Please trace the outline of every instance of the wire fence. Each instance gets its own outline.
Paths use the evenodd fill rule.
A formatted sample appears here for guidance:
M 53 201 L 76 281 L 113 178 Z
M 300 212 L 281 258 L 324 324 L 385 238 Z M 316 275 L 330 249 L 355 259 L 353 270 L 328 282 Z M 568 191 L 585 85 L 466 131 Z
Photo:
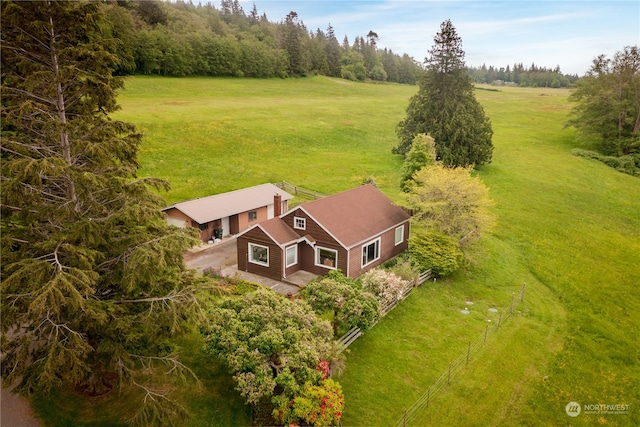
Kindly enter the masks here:
M 412 425 L 420 414 L 427 409 L 435 396 L 444 389 L 459 372 L 467 365 L 473 357 L 485 344 L 489 335 L 497 331 L 508 318 L 513 315 L 516 304 L 524 302 L 526 284 L 523 284 L 517 303 L 515 293 L 512 294 L 511 303 L 505 310 L 499 310 L 499 318 L 497 323 L 487 323 L 483 334 L 474 341 L 469 341 L 466 351 L 459 355 L 455 360 L 450 363 L 448 367 L 433 384 L 428 387 L 422 395 L 418 398 L 414 404 L 405 410 L 402 416 L 395 424 L 396 427 L 406 427 Z

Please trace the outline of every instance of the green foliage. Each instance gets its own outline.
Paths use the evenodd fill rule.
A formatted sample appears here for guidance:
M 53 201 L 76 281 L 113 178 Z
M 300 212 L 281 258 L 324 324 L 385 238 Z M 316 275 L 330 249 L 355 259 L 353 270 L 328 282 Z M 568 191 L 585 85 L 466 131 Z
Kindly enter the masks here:
M 78 387 L 89 394 L 99 394 L 112 385 L 107 376 L 153 391 L 140 383 L 140 374 L 151 365 L 173 365 L 175 373 L 189 373 L 166 346 L 166 339 L 183 331 L 187 320 L 198 312 L 194 309 L 196 280 L 185 268 L 181 253 L 196 242 L 193 232 L 168 227 L 159 209 L 165 204 L 153 191 L 168 188 L 164 181 L 136 176 L 138 166 L 137 151 L 142 138 L 133 125 L 106 116 L 117 109 L 115 96 L 123 81 L 111 76 L 119 58 L 113 53 L 118 46 L 102 33 L 104 18 L 100 4 L 84 2 L 6 2 L 2 2 L 2 202 L 2 375 L 7 384 L 19 382 L 18 390 L 46 392 L 64 387 Z M 163 406 L 169 415 L 182 413 L 171 403 Z M 140 410 L 162 416 L 157 408 L 141 405 Z
M 471 81 L 466 73 L 464 63 L 464 53 L 461 47 L 461 40 L 450 21 L 446 21 L 441 24 L 440 31 L 434 38 L 435 43 L 430 52 L 426 71 L 419 81 L 419 91 L 410 99 L 405 119 L 398 124 L 396 131 L 400 141 L 398 146 L 392 152 L 402 154 L 407 154 L 416 134 L 429 134 L 435 139 L 437 158 L 447 166 L 453 167 L 473 165 L 477 166 L 491 162 L 493 147 L 491 140 L 493 133 L 490 122 L 479 102 L 475 98 Z
M 416 172 L 425 167 L 434 164 L 436 159 L 435 146 L 435 141 L 430 136 L 423 134 L 417 134 L 414 138 L 408 152 L 406 153 L 402 167 L 401 174 L 401 182 L 400 186 L 403 191 L 407 191 L 413 176 Z
M 374 80 L 413 84 L 420 69 L 408 56 L 401 56 L 387 50 L 378 50 L 373 37 L 358 43 L 358 52 L 340 46 L 330 25 L 326 32 L 319 29 L 314 33 L 310 33 L 295 10 L 276 22 L 270 22 L 264 14 L 260 16 L 255 6 L 248 15 L 236 1 L 229 6 L 225 0 L 217 10 L 211 3 L 193 5 L 177 2 L 148 1 L 144 2 L 108 2 L 102 5 L 110 18 L 103 25 L 120 47 L 115 53 L 121 59 L 116 69 L 117 74 L 155 74 L 167 76 L 193 76 L 273 77 L 304 76 L 319 74 L 362 81 L 368 77 Z M 357 52 L 361 61 L 341 65 L 341 60 Z
M 636 154 L 616 157 L 614 156 L 607 156 L 595 151 L 587 150 L 577 148 L 572 150 L 572 153 L 577 156 L 597 160 L 602 162 L 611 167 L 616 169 L 621 172 L 636 176 L 640 176 L 640 153 Z
M 301 295 L 318 314 L 333 313 L 333 331 L 335 335 L 347 332 L 350 328 L 357 326 L 363 331 L 372 326 L 379 315 L 380 306 L 375 297 L 359 288 L 354 280 L 345 276 L 337 270 L 333 270 L 326 275 L 311 282 L 301 291 Z
M 322 381 L 319 385 L 305 384 L 300 393 L 291 400 L 286 398 L 284 399 L 279 399 L 273 412 L 274 419 L 285 425 L 298 425 L 301 421 L 303 425 L 312 425 L 316 427 L 327 427 L 339 425 L 344 409 L 344 398 L 341 386 L 335 381 L 331 379 L 327 379 Z
M 410 240 L 410 249 L 411 259 L 415 266 L 421 271 L 431 270 L 434 275 L 441 276 L 445 276 L 449 275 L 460 268 L 464 260 L 464 254 L 460 248 L 456 240 L 449 236 L 434 230 L 422 231 L 418 231 L 414 230 Z
M 456 240 L 460 246 L 466 246 L 475 241 L 494 226 L 495 219 L 489 208 L 494 204 L 489 197 L 489 190 L 479 178 L 471 176 L 471 168 L 449 168 L 437 163 L 415 173 L 404 196 L 406 206 L 414 212 L 414 219 L 427 228 L 431 228 Z
M 527 68 L 521 63 L 515 63 L 512 67 L 508 65 L 504 67 L 487 66 L 483 64 L 481 67 L 468 67 L 468 73 L 474 83 L 484 83 L 494 85 L 507 85 L 525 87 L 540 87 L 565 88 L 576 82 L 579 78 L 577 74 L 571 75 L 563 74 L 558 66 L 553 69 L 537 66 L 534 62 Z
M 578 135 L 582 141 L 589 141 L 596 137 L 597 150 L 605 155 L 617 157 L 640 152 L 640 52 L 637 45 L 616 53 L 612 59 L 608 59 L 602 54 L 594 62 L 587 74 L 576 83 L 576 87 L 569 99 L 576 103 L 572 111 L 572 117 L 566 125 L 577 127 Z
M 319 360 L 330 360 L 332 354 L 333 336 L 329 323 L 318 319 L 310 307 L 302 300 L 291 301 L 268 290 L 260 289 L 240 297 L 227 298 L 209 312 L 209 324 L 203 327 L 203 333 L 206 338 L 206 351 L 223 359 L 232 373 L 236 382 L 236 388 L 248 403 L 257 403 L 262 397 L 273 398 L 276 394 L 295 395 L 306 382 L 316 383 L 320 378 L 320 373 L 316 370 Z M 278 386 L 282 392 L 276 392 Z

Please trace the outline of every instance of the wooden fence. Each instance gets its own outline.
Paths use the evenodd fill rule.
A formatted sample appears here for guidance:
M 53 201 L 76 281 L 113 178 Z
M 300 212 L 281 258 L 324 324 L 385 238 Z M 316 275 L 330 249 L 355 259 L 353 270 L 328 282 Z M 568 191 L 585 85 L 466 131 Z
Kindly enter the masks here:
M 468 364 L 470 360 L 483 346 L 486 342 L 489 335 L 493 332 L 497 331 L 506 319 L 513 314 L 516 301 L 516 294 L 513 292 L 510 305 L 505 309 L 499 311 L 499 318 L 498 322 L 492 323 L 487 323 L 484 331 L 481 336 L 474 341 L 469 341 L 466 351 L 459 355 L 448 367 L 433 384 L 429 386 L 426 390 L 414 403 L 414 404 L 405 410 L 401 418 L 396 422 L 395 427 L 406 427 L 414 423 L 421 412 L 428 408 L 431 401 L 442 389 L 450 383 L 452 378 L 457 374 Z M 525 284 L 523 284 L 520 296 L 520 302 L 524 302 Z
M 283 182 L 275 183 L 274 185 L 296 196 L 304 197 L 310 199 L 316 199 L 321 198 L 327 196 L 327 194 L 321 193 L 314 190 L 311 190 L 291 184 L 285 181 L 281 181 Z
M 409 281 L 406 287 L 402 289 L 399 299 L 393 301 L 387 305 L 381 308 L 382 317 L 386 316 L 392 309 L 396 307 L 399 302 L 405 299 L 410 295 L 414 288 L 418 287 L 431 278 L 431 270 L 420 273 L 413 281 Z M 341 353 L 345 350 L 358 338 L 364 333 L 357 327 L 354 327 L 336 341 L 338 343 Z

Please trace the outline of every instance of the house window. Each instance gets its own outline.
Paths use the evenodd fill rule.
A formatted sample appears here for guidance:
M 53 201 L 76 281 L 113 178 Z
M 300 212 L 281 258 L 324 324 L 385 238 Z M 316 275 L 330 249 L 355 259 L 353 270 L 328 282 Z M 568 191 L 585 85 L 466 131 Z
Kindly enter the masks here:
M 337 268 L 337 258 L 338 254 L 336 250 L 325 248 L 320 247 L 316 247 L 316 265 L 328 268 L 335 269 Z
M 395 229 L 395 245 L 397 245 L 401 244 L 404 240 L 404 225 L 400 226 Z
M 369 243 L 362 246 L 362 265 L 363 267 L 379 259 L 380 257 L 380 237 L 372 242 Z
M 257 211 L 255 210 L 248 212 L 248 220 L 249 222 L 257 220 Z
M 286 248 L 286 267 L 289 267 L 293 265 L 297 264 L 297 255 L 298 257 L 297 245 L 295 245 Z
M 294 229 L 298 229 L 305 230 L 306 228 L 306 218 L 298 217 L 294 217 L 294 225 L 293 223 Z
M 251 263 L 258 264 L 264 266 L 269 266 L 269 248 L 265 246 L 249 243 L 249 260 Z

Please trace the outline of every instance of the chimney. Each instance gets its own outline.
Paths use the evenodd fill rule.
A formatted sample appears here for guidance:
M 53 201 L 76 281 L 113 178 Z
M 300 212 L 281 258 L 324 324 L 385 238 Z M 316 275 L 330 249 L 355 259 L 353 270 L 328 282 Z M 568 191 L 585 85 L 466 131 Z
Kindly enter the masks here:
M 279 217 L 282 213 L 282 196 L 278 193 L 277 192 L 274 196 L 274 217 Z

